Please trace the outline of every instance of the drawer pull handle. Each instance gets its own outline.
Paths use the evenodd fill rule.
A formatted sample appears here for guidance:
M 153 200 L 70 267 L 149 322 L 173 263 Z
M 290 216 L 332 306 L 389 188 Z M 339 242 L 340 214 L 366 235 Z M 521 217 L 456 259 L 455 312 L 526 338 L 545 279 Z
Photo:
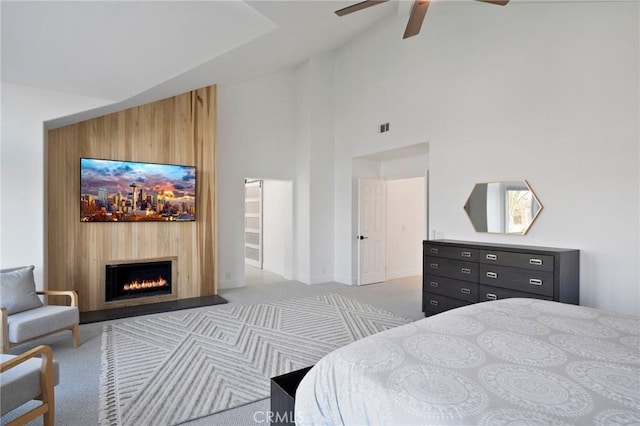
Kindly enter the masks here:
M 461 291 L 461 293 L 466 294 L 467 294 L 467 295 L 471 293 L 471 290 L 467 288 L 462 288 Z
M 437 248 L 430 248 L 430 252 L 436 254 L 440 253 L 439 252 L 439 249 Z
M 439 302 L 435 300 L 430 300 L 430 304 L 434 306 L 438 306 L 439 304 Z
M 430 284 L 430 286 L 434 287 L 438 287 L 439 285 L 439 283 L 437 282 L 431 281 Z
M 496 279 L 498 276 L 498 274 L 494 272 L 487 272 L 486 275 L 489 279 L 490 278 Z
M 531 278 L 533 279 L 529 279 L 529 284 L 534 285 L 541 286 L 543 284 L 543 280 L 539 279 L 537 279 Z
M 529 262 L 531 265 L 535 265 L 539 266 L 543 264 L 543 260 L 541 259 L 531 258 L 529 261 Z
M 498 255 L 492 254 L 487 254 L 486 257 L 487 261 L 488 260 L 496 261 L 498 257 L 496 256 Z
M 487 293 L 486 295 L 486 299 L 491 300 L 496 300 L 498 299 L 497 295 L 496 295 L 492 293 Z
M 467 251 L 463 251 L 461 254 L 462 257 L 466 257 L 468 258 L 472 257 L 472 256 L 471 252 Z
M 430 266 L 430 268 L 434 269 L 438 269 L 439 265 L 440 264 L 435 263 L 431 263 Z
M 471 274 L 471 269 L 467 268 L 461 268 L 461 273 L 466 274 Z

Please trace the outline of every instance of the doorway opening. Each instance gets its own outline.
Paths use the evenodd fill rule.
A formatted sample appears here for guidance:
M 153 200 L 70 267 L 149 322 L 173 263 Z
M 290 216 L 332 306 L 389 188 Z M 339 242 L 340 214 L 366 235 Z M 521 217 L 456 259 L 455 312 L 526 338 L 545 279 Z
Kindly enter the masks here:
M 293 263 L 293 183 L 289 181 L 260 178 L 245 178 L 245 194 L 244 225 L 245 285 L 261 285 L 292 279 Z
M 263 219 L 262 221 L 263 205 L 263 198 L 262 194 L 263 180 L 251 180 L 245 179 L 244 198 L 245 196 L 244 209 L 244 248 L 245 264 L 258 269 L 262 269 L 263 265 L 262 256 L 263 246 L 262 235 Z
M 428 226 L 428 181 L 428 142 L 394 150 L 353 158 L 352 167 L 354 182 L 353 224 L 356 234 L 356 241 L 352 252 L 354 273 L 354 284 L 360 285 L 371 284 L 399 278 L 421 275 L 422 269 L 422 242 L 426 237 Z

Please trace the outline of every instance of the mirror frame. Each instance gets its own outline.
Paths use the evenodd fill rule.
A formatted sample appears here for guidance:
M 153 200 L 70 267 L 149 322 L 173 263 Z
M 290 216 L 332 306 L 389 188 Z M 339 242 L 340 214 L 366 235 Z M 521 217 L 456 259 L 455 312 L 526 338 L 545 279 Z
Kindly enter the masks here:
M 529 230 L 537 218 L 544 207 L 535 193 L 527 181 L 523 179 L 524 180 L 499 181 L 476 183 L 473 188 L 463 207 L 475 231 L 486 233 L 512 235 L 525 235 Z M 532 204 L 538 204 L 538 209 L 534 211 L 530 221 L 521 231 L 514 232 L 498 231 L 493 231 L 478 229 L 478 221 L 474 219 L 470 213 L 471 208 L 470 205 L 474 196 L 475 191 L 482 185 L 498 184 L 507 185 L 516 183 L 524 185 L 531 194 L 532 200 Z M 505 217 L 501 218 L 501 222 L 506 222 L 507 218 L 505 213 Z M 487 209 L 486 196 L 484 201 L 485 202 L 484 209 Z M 503 208 L 506 206 L 500 205 L 498 206 Z

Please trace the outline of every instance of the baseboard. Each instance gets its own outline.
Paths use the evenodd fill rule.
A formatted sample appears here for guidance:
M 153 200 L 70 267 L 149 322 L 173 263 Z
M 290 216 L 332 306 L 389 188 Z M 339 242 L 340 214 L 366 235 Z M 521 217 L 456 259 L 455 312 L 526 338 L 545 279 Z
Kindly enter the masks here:
M 408 269 L 407 270 L 395 271 L 391 272 L 387 272 L 387 280 L 388 280 L 407 277 L 412 276 L 422 275 L 422 270 Z
M 310 276 L 306 275 L 307 276 L 300 276 L 299 274 L 295 274 L 297 275 L 294 275 L 293 280 L 298 281 L 305 284 L 311 284 L 311 281 Z
M 293 272 L 289 270 L 290 271 L 286 271 L 282 274 L 284 279 L 289 280 L 293 280 Z
M 218 281 L 217 284 L 217 288 L 218 290 L 223 289 L 229 289 L 242 287 L 246 286 L 246 284 L 243 279 L 243 281 L 228 280 L 226 281 Z
M 267 263 L 263 263 L 263 265 L 262 269 L 275 274 L 280 275 L 284 277 L 285 276 L 285 272 L 283 267 L 279 267 L 275 265 L 271 265 Z
M 340 275 L 336 275 L 335 274 L 334 279 L 336 282 L 348 285 L 356 285 L 357 281 L 355 277 L 352 277 Z
M 331 282 L 335 281 L 333 275 L 326 274 L 324 275 L 319 275 L 311 277 L 310 282 L 311 285 L 324 283 Z

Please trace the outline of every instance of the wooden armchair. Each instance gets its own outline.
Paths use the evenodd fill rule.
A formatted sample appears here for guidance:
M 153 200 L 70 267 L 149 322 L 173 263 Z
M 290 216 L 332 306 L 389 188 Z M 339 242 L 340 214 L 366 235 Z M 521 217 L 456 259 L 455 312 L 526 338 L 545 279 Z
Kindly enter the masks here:
M 45 305 L 9 315 L 4 307 L 0 307 L 1 312 L 0 335 L 2 343 L 2 353 L 7 353 L 9 348 L 23 343 L 66 330 L 72 330 L 75 348 L 79 345 L 79 321 L 78 298 L 76 291 L 62 291 L 46 290 L 35 292 L 39 295 L 50 296 L 66 296 L 70 298 L 70 306 L 52 305 Z
M 41 345 L 17 356 L 5 354 L 0 355 L 0 390 L 3 396 L 0 400 L 1 412 L 3 416 L 31 400 L 38 399 L 42 401 L 40 405 L 12 420 L 6 426 L 23 425 L 43 414 L 44 426 L 53 426 L 55 409 L 54 386 L 58 383 L 57 364 L 53 362 L 51 347 Z M 41 359 L 36 357 L 41 355 Z

